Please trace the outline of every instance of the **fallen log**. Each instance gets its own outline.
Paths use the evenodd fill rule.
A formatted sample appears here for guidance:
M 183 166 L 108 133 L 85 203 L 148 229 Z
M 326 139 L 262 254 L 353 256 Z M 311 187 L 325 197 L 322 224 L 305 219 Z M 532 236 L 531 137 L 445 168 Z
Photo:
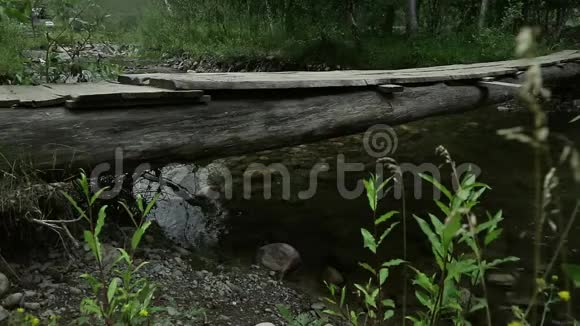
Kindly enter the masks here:
M 475 82 L 456 85 L 441 83 L 430 85 L 406 85 L 404 92 L 385 95 L 375 88 L 367 87 L 332 89 L 261 91 L 250 93 L 242 91 L 219 94 L 209 104 L 77 111 L 62 107 L 30 109 L 0 109 L 0 152 L 10 160 L 23 159 L 41 169 L 91 167 L 99 163 L 115 161 L 115 155 L 121 152 L 125 170 L 140 163 L 161 164 L 172 162 L 189 162 L 201 159 L 222 157 L 305 143 L 362 132 L 376 124 L 396 125 L 438 115 L 458 113 L 514 99 L 517 88 L 491 84 L 484 86 Z M 572 62 L 543 68 L 544 79 L 548 84 L 566 83 L 580 76 L 580 64 Z M 525 75 L 517 77 L 498 79 L 499 82 L 521 83 Z

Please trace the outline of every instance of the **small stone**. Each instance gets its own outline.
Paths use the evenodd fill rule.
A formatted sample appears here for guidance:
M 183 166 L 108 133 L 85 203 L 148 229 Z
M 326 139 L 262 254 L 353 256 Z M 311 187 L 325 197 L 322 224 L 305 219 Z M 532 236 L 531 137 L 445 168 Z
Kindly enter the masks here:
M 324 304 L 325 303 L 320 302 L 316 302 L 318 303 L 314 303 L 311 305 L 311 309 L 318 311 L 323 310 L 326 308 Z
M 13 293 L 5 298 L 2 302 L 2 305 L 6 308 L 10 308 L 15 307 L 20 305 L 24 297 L 24 293 Z
M 220 321 L 228 321 L 231 319 L 227 316 L 223 315 L 219 315 L 217 319 Z
M 0 307 L 0 323 L 8 319 L 9 315 L 9 312 L 1 306 Z
M 167 307 L 167 313 L 171 316 L 175 316 L 179 313 L 178 312 L 175 308 L 170 306 L 171 307 Z
M 29 310 L 39 310 L 41 308 L 41 304 L 39 303 L 30 302 L 26 302 L 22 304 L 22 307 Z
M 9 290 L 10 286 L 10 282 L 9 280 L 4 274 L 0 273 L 0 297 L 4 297 L 2 296 Z
M 300 264 L 301 258 L 297 250 L 288 244 L 282 243 L 273 243 L 259 248 L 256 257 L 257 262 L 263 265 L 273 271 L 285 273 Z
M 70 293 L 76 295 L 80 295 L 82 294 L 82 290 L 78 288 L 74 287 L 70 287 L 69 289 Z
M 260 323 L 255 325 L 256 326 L 275 326 L 275 324 L 268 322 L 264 322 Z
M 177 278 L 178 279 L 183 277 L 183 272 L 182 272 L 179 270 L 175 270 L 173 273 L 174 278 Z
M 488 282 L 501 286 L 505 286 L 507 287 L 512 286 L 516 283 L 516 279 L 512 274 L 506 273 L 493 273 L 495 274 L 490 274 L 487 276 Z

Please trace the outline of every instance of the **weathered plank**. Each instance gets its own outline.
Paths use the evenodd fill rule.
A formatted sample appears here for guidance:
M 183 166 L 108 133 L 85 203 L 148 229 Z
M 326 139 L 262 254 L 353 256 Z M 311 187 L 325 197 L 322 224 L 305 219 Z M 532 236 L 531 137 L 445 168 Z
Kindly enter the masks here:
M 514 74 L 534 63 L 544 66 L 555 65 L 572 61 L 580 60 L 580 51 L 569 50 L 531 59 L 523 59 L 483 63 L 396 70 L 368 70 L 309 72 L 260 72 L 238 73 L 198 73 L 121 75 L 118 80 L 123 83 L 137 85 L 146 85 L 175 90 L 199 89 L 204 90 L 241 90 L 313 88 L 348 87 L 375 86 L 382 84 L 405 84 L 430 83 L 463 80 L 473 80 L 485 77 L 505 76 Z
M 174 91 L 144 86 L 136 86 L 102 82 L 104 83 L 64 84 L 53 84 L 37 86 L 0 86 L 0 107 L 8 107 L 17 106 L 34 108 L 61 105 L 66 105 L 71 108 L 100 108 L 111 107 L 156 105 L 165 104 L 194 103 L 200 102 L 204 92 L 196 90 Z
M 299 91 L 280 92 L 280 96 L 250 97 L 242 95 L 212 101 L 209 105 L 200 105 L 194 110 L 188 105 L 153 108 L 102 110 L 77 111 L 59 107 L 53 108 L 0 110 L 0 151 L 11 160 L 20 157 L 40 168 L 91 166 L 105 162 L 114 162 L 119 149 L 124 153 L 115 164 L 123 164 L 126 170 L 140 163 L 161 164 L 172 162 L 188 162 L 199 159 L 221 157 L 304 143 L 361 132 L 378 123 L 395 125 L 438 115 L 457 113 L 487 105 L 506 101 L 514 98 L 517 89 L 502 87 L 479 88 L 475 83 L 454 85 L 439 84 L 406 87 L 404 92 L 390 98 L 372 89 L 321 90 L 317 92 Z M 548 83 L 556 81 L 563 85 L 580 77 L 580 64 L 568 63 L 562 67 L 547 67 L 543 69 L 544 80 Z M 500 80 L 506 82 L 519 82 L 518 77 Z
M 66 98 L 53 92 L 49 89 L 39 86 L 15 86 L 7 85 L 5 86 L 0 86 L 0 107 L 11 107 L 17 105 L 25 107 L 31 107 L 31 108 L 52 106 L 64 104 Z

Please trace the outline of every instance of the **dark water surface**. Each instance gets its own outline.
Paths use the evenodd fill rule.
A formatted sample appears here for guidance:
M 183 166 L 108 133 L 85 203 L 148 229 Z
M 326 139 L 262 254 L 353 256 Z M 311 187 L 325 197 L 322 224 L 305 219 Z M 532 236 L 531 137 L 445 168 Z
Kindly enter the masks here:
M 324 293 L 319 276 L 324 267 L 332 266 L 341 271 L 349 282 L 366 276 L 356 264 L 366 257 L 360 234 L 360 227 L 369 224 L 370 212 L 365 195 L 353 200 L 343 199 L 337 188 L 337 156 L 343 154 L 347 163 L 359 162 L 365 164 L 365 172 L 347 173 L 345 184 L 352 190 L 358 181 L 375 171 L 376 159 L 368 155 L 363 145 L 363 135 L 355 135 L 322 142 L 227 159 L 226 164 L 234 175 L 234 198 L 226 203 L 232 217 L 228 221 L 228 234 L 221 240 L 221 248 L 229 256 L 245 262 L 251 261 L 258 246 L 274 242 L 286 242 L 298 249 L 303 259 L 302 268 L 289 277 L 290 281 L 298 284 L 317 294 Z M 459 115 L 438 117 L 395 127 L 398 146 L 391 155 L 400 163 L 443 165 L 444 160 L 435 154 L 435 148 L 440 145 L 446 147 L 458 164 L 469 162 L 481 169 L 480 180 L 493 188 L 484 197 L 479 211 L 489 210 L 492 214 L 501 209 L 505 218 L 503 235 L 486 253 L 490 257 L 518 256 L 522 261 L 506 266 L 505 270 L 515 276 L 516 284 L 507 288 L 489 285 L 494 306 L 501 307 L 525 300 L 532 286 L 533 213 L 534 184 L 532 151 L 526 146 L 497 135 L 497 130 L 529 124 L 529 115 L 523 111 L 500 112 L 493 107 Z M 424 183 L 422 199 L 415 199 L 413 195 L 414 177 L 408 173 L 405 177 L 408 218 L 408 259 L 414 266 L 434 271 L 430 247 L 410 214 L 426 217 L 427 212 L 440 212 L 432 202 L 433 189 Z M 242 175 L 251 163 L 282 163 L 290 170 L 291 196 L 288 200 L 282 198 L 282 177 L 273 175 L 272 199 L 264 199 L 262 178 L 254 177 L 252 196 L 249 200 L 243 198 Z M 551 132 L 563 134 L 576 144 L 580 143 L 580 128 L 567 122 L 574 116 L 560 113 L 551 116 Z M 318 176 L 318 190 L 313 198 L 305 200 L 298 199 L 298 193 L 308 188 L 310 171 L 316 163 L 328 163 L 331 170 Z M 568 172 L 562 172 L 560 192 L 564 205 L 564 217 L 568 217 L 579 191 L 570 181 Z M 386 259 L 402 257 L 402 229 L 399 225 L 385 244 L 381 253 Z M 571 231 L 568 247 L 568 261 L 580 263 L 579 223 Z M 543 244 L 543 256 L 548 260 L 552 257 L 559 233 L 546 228 Z M 395 272 L 387 283 L 387 292 L 395 298 L 401 298 L 401 275 Z M 388 196 L 380 203 L 380 211 L 401 210 L 401 201 Z M 450 185 L 450 170 L 443 166 L 441 173 L 443 184 Z M 552 143 L 555 156 L 562 147 L 561 142 Z M 510 315 L 509 311 L 502 311 L 505 318 Z

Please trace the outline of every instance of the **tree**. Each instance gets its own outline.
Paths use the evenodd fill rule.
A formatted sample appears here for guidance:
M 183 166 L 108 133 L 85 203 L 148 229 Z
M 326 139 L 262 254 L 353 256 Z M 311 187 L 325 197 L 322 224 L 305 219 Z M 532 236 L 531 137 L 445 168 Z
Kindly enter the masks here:
M 481 0 L 481 5 L 478 24 L 478 29 L 481 30 L 486 27 L 485 26 L 487 13 L 489 4 L 489 0 Z
M 417 8 L 417 0 L 407 0 L 407 21 L 406 23 L 407 33 L 409 36 L 413 36 L 417 34 L 418 30 Z

